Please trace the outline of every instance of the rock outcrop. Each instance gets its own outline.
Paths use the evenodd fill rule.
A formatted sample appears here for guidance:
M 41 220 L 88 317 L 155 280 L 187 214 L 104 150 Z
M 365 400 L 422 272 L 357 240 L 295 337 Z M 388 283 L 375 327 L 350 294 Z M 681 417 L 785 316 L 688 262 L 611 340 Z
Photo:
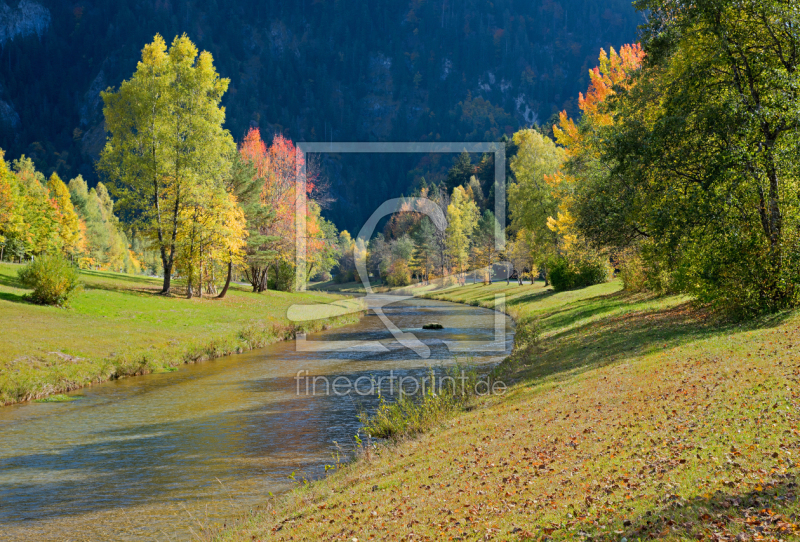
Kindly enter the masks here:
M 12 7 L 0 0 L 0 46 L 19 37 L 24 37 L 32 35 L 43 36 L 51 24 L 51 14 L 47 8 L 30 0 L 21 0 L 16 7 Z

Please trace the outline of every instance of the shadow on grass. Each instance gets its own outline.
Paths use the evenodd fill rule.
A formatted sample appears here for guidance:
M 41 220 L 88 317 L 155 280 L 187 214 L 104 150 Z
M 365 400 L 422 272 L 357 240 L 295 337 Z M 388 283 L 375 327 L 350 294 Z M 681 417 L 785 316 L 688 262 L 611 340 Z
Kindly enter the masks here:
M 507 367 L 511 372 L 508 376 L 516 381 L 534 381 L 545 378 L 565 378 L 576 370 L 581 372 L 620 362 L 642 355 L 709 338 L 727 336 L 733 333 L 776 327 L 792 317 L 795 313 L 785 312 L 744 323 L 731 321 L 695 307 L 686 302 L 667 308 L 643 309 L 637 310 L 637 304 L 653 300 L 619 292 L 576 302 L 567 307 L 545 315 L 542 319 L 549 329 L 558 329 L 590 317 L 629 307 L 623 314 L 611 315 L 575 326 L 547 337 L 538 346 L 520 349 L 511 357 Z M 538 325 L 526 321 L 520 325 Z
M 138 276 L 112 272 L 88 270 L 82 270 L 81 275 L 94 278 L 111 280 L 121 282 L 126 282 L 138 284 L 148 284 L 154 286 L 158 286 L 161 280 L 157 277 L 142 276 Z
M 710 532 L 717 533 L 717 540 L 788 539 L 800 536 L 800 529 L 793 520 L 780 514 L 781 507 L 795 503 L 800 495 L 795 474 L 785 474 L 781 480 L 777 480 L 762 491 L 735 492 L 725 493 L 720 491 L 708 497 L 700 497 L 680 502 L 676 499 L 658 509 L 649 512 L 628 526 L 626 534 L 615 534 L 614 539 L 618 540 L 623 537 L 634 540 L 669 537 L 674 539 L 695 540 L 703 538 Z M 737 531 L 743 535 L 737 538 Z
M 506 301 L 506 306 L 513 306 L 536 301 L 541 301 L 550 297 L 551 297 L 557 293 L 551 289 L 549 290 L 539 290 L 524 294 L 520 296 L 516 296 Z
M 10 276 L 2 274 L 0 274 L 0 285 L 21 289 L 26 289 L 21 283 L 17 275 L 15 274 Z
M 17 294 L 18 293 L 4 292 L 0 293 L 0 300 L 8 301 L 14 303 L 31 304 L 25 297 L 25 294 L 30 292 L 30 290 L 24 287 L 19 280 L 16 274 L 10 276 L 6 275 L 0 274 L 0 285 L 17 289 L 24 290 L 24 292 Z
M 122 293 L 131 293 L 152 295 L 157 294 L 161 288 L 161 282 L 157 279 L 151 277 L 139 276 L 134 276 L 118 273 L 99 271 L 81 270 L 82 281 L 86 290 L 100 290 L 117 292 Z
M 656 300 L 658 296 L 643 296 L 639 294 L 629 294 L 622 291 L 606 294 L 599 294 L 593 297 L 574 301 L 563 308 L 542 312 L 546 313 L 541 317 L 541 323 L 548 329 L 560 329 L 585 319 L 614 312 L 627 307 L 636 310 L 636 304 Z
M 10 293 L 0 293 L 0 300 L 3 300 L 11 302 L 20 303 L 30 304 L 28 300 L 27 301 L 23 295 L 12 294 Z
M 125 293 L 144 293 L 149 294 L 158 293 L 161 283 L 149 277 L 140 277 L 110 272 L 83 270 L 80 273 L 84 289 L 91 290 L 101 290 Z M 11 275 L 0 274 L 0 285 L 25 290 L 16 273 Z M 0 294 L 0 299 L 16 302 L 24 301 L 21 295 L 7 294 Z

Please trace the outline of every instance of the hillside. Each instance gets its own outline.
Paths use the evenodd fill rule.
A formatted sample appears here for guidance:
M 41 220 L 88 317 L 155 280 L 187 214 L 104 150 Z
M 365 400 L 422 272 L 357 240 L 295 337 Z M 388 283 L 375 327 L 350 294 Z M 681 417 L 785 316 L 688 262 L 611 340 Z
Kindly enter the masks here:
M 398 141 L 495 140 L 529 124 L 543 124 L 562 108 L 576 114 L 578 93 L 588 86 L 588 70 L 596 64 L 599 49 L 634 41 L 639 18 L 628 0 L 615 0 L 599 3 L 588 0 L 511 0 L 454 2 L 447 0 L 384 0 L 347 4 L 338 0 L 306 0 L 295 2 L 240 0 L 222 3 L 214 0 L 87 0 L 70 4 L 51 0 L 0 1 L 0 145 L 12 158 L 24 153 L 34 158 L 38 169 L 49 175 L 53 170 L 67 180 L 80 173 L 92 184 L 97 178 L 92 164 L 104 142 L 100 90 L 116 86 L 133 72 L 142 47 L 158 32 L 168 40 L 185 31 L 201 48 L 212 52 L 220 73 L 232 81 L 225 102 L 228 128 L 239 141 L 249 126 L 260 126 L 263 133 L 281 132 L 295 140 L 320 141 L 394 140 Z M 393 160 L 329 161 L 328 170 L 337 202 L 327 213 L 340 227 L 355 228 L 374 209 L 376 200 L 408 193 L 418 158 Z

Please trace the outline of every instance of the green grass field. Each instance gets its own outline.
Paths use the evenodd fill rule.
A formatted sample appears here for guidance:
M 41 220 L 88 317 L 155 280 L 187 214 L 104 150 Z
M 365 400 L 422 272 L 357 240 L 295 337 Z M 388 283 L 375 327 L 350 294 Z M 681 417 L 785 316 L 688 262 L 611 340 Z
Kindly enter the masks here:
M 685 298 L 625 294 L 615 282 L 558 294 L 542 286 L 472 285 L 433 294 L 439 298 L 493 307 L 496 294 L 506 293 L 506 309 L 518 322 L 518 344 L 513 355 L 494 371 L 512 387 L 504 397 L 484 399 L 416 439 L 363 451 L 359 459 L 323 479 L 272 501 L 231 528 L 206 531 L 213 540 L 577 540 L 787 540 L 800 538 L 800 492 L 797 479 L 800 456 L 800 315 L 788 312 L 739 325 L 692 306 Z
M 333 281 L 310 283 L 308 289 L 311 291 L 320 291 L 332 293 L 353 294 L 365 294 L 366 290 L 361 282 L 337 283 Z M 371 285 L 374 292 L 378 293 L 390 291 L 388 287 L 380 284 Z
M 66 309 L 33 305 L 24 300 L 26 292 L 17 279 L 18 264 L 0 264 L 0 319 L 2 326 L 0 345 L 0 405 L 39 398 L 114 378 L 167 370 L 181 364 L 260 347 L 292 335 L 296 328 L 286 317 L 288 307 L 297 303 L 328 303 L 340 298 L 320 293 L 287 293 L 270 291 L 263 294 L 253 294 L 243 287 L 234 286 L 224 300 L 157 296 L 162 281 L 146 277 L 104 272 L 82 272 L 85 288 Z M 328 325 L 355 321 L 358 315 L 352 314 L 332 320 L 306 323 L 302 328 L 310 331 Z

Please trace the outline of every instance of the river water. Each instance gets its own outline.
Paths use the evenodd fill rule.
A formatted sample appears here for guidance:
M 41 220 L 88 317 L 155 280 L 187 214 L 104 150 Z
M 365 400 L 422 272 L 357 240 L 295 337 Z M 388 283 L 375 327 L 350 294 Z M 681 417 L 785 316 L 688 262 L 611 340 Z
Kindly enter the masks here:
M 244 354 L 184 367 L 177 372 L 124 379 L 77 391 L 78 400 L 67 403 L 33 403 L 0 408 L 0 540 L 190 540 L 202 525 L 220 524 L 292 487 L 291 475 L 312 479 L 323 475 L 325 464 L 333 464 L 336 451 L 351 451 L 360 425 L 356 416 L 377 406 L 376 396 L 325 394 L 324 380 L 344 376 L 335 389 L 341 393 L 359 376 L 362 394 L 369 391 L 369 382 L 384 376 L 384 390 L 390 376 L 423 376 L 431 370 L 453 364 L 458 344 L 447 345 L 444 341 L 463 341 L 459 361 L 478 365 L 496 363 L 510 351 L 512 334 L 496 335 L 499 326 L 511 331 L 511 321 L 489 310 L 443 302 L 413 299 L 386 306 L 385 314 L 401 331 L 412 332 L 431 350 L 427 360 L 397 342 L 374 312 L 356 324 L 311 335 L 300 349 L 293 340 Z M 357 346 L 330 352 L 331 341 L 373 341 L 371 347 Z M 441 331 L 421 331 L 422 324 L 439 321 L 446 328 Z M 305 383 L 316 377 L 317 394 L 306 393 Z

